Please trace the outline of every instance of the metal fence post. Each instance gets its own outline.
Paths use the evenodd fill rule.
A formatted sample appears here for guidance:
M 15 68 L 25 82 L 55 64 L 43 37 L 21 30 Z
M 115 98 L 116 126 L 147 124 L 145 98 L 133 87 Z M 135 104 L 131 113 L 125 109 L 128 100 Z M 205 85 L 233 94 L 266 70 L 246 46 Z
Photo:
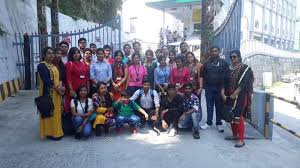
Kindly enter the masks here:
M 25 86 L 25 90 L 31 90 L 31 73 L 30 68 L 31 70 L 30 61 L 30 43 L 29 36 L 27 33 L 23 35 L 24 41 L 24 47 L 23 51 L 24 55 L 25 74 L 25 82 L 24 80 Z

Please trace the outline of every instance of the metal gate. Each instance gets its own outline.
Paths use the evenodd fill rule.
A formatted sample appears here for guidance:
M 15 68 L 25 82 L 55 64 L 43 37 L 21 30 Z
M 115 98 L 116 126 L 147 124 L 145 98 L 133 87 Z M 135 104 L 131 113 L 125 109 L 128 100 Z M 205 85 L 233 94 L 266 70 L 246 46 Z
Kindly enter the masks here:
M 100 24 L 97 26 L 81 30 L 76 31 L 72 31 L 59 34 L 33 34 L 29 35 L 29 39 L 30 55 L 30 69 L 31 89 L 35 89 L 37 85 L 37 65 L 39 64 L 42 50 L 45 46 L 57 47 L 60 41 L 67 40 L 70 47 L 75 47 L 78 45 L 77 42 L 78 39 L 84 37 L 88 43 L 94 43 L 98 46 L 102 46 L 107 44 L 111 46 L 113 51 L 121 48 L 121 23 L 120 16 L 117 16 L 116 18 L 104 24 Z M 27 42 L 24 42 L 24 46 L 25 44 Z
M 227 16 L 221 25 L 215 31 L 213 40 L 213 44 L 216 46 L 220 47 L 221 51 L 221 56 L 223 57 L 227 60 L 229 60 L 229 56 L 228 55 L 231 50 L 240 48 L 241 38 L 241 28 L 242 4 L 242 0 L 235 0 L 231 6 Z

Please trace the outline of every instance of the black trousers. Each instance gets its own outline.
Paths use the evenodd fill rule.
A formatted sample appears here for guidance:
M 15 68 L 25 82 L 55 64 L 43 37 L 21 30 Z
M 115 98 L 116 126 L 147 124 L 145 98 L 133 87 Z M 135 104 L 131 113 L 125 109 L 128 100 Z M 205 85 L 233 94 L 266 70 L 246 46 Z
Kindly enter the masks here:
M 145 109 L 143 108 L 148 115 L 149 119 L 148 120 L 149 125 L 152 127 L 153 127 L 153 122 L 155 121 L 151 120 L 151 117 L 155 115 L 155 109 Z M 147 121 L 144 115 L 141 113 L 137 111 L 135 114 L 140 117 L 141 121 L 141 124 L 146 124 Z
M 163 130 L 162 125 L 162 120 L 165 120 L 169 127 L 172 123 L 173 125 L 173 129 L 174 127 L 177 131 L 178 129 L 178 122 L 180 115 L 181 117 L 182 112 L 180 112 L 176 109 L 172 109 L 174 110 L 170 110 L 162 117 L 164 118 L 159 118 L 158 120 L 154 121 L 153 125 L 157 128 L 161 130 Z

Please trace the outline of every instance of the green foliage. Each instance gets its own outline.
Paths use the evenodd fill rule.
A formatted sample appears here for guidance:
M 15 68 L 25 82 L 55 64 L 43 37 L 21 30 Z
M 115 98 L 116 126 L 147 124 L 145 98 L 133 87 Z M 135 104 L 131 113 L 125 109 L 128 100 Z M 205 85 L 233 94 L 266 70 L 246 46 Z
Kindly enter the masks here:
M 72 18 L 76 20 L 81 18 L 86 20 L 95 22 L 100 23 L 104 23 L 110 20 L 116 16 L 117 15 L 117 11 L 121 9 L 122 4 L 122 0 L 60 0 L 59 3 L 59 11 L 62 13 L 72 17 Z

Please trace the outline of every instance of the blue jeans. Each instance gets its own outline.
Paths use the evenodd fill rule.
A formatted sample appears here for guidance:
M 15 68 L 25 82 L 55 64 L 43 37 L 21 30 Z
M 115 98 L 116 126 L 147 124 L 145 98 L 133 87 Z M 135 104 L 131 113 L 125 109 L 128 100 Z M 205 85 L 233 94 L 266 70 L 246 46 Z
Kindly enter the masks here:
M 82 133 L 83 137 L 89 137 L 92 133 L 92 126 L 90 122 L 88 122 L 83 126 Z M 79 126 L 83 123 L 84 119 L 82 117 L 78 116 L 74 117 L 73 116 L 72 121 L 74 126 L 76 130 L 77 130 Z
M 222 111 L 223 103 L 221 95 L 221 89 L 218 87 L 211 86 L 207 86 L 206 88 L 205 86 L 205 93 L 207 108 L 207 125 L 211 125 L 213 124 L 212 119 L 213 121 L 214 105 L 216 108 L 216 125 L 222 125 L 221 118 L 222 120 Z
M 201 115 L 199 112 L 195 112 L 193 113 L 188 115 L 187 114 L 183 120 L 179 120 L 178 127 L 181 128 L 188 128 L 193 127 L 194 130 L 197 131 L 199 130 L 200 126 L 199 124 Z
M 122 126 L 126 123 L 128 123 L 130 127 L 138 127 L 136 126 L 140 123 L 140 119 L 137 115 L 133 114 L 132 115 L 127 117 L 118 115 L 116 119 L 116 127 L 119 128 L 124 127 Z

